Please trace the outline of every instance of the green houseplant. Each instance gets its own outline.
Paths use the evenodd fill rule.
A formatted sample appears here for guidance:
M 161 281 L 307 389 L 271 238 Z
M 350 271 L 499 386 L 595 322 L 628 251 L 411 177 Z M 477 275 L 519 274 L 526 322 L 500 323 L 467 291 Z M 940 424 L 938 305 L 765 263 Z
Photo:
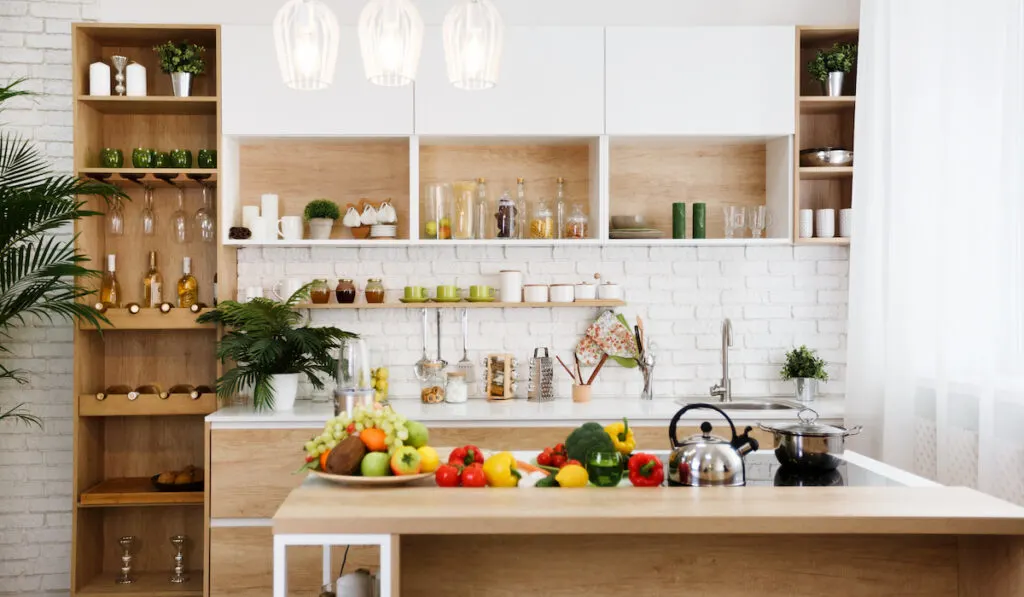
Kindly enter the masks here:
M 218 343 L 217 356 L 222 362 L 231 361 L 236 364 L 217 380 L 217 394 L 223 398 L 231 397 L 245 388 L 251 388 L 254 408 L 259 409 L 290 410 L 294 404 L 300 374 L 305 374 L 316 390 L 325 387 L 318 374 L 334 375 L 337 361 L 330 354 L 345 339 L 357 336 L 334 327 L 314 327 L 302 323 L 302 315 L 292 307 L 304 299 L 308 300 L 311 285 L 305 285 L 283 302 L 265 298 L 254 298 L 247 302 L 223 301 L 213 310 L 201 314 L 196 320 L 200 323 L 221 323 L 229 330 Z
M 827 362 L 823 359 L 817 356 L 816 351 L 809 349 L 804 345 L 786 352 L 786 360 L 780 372 L 780 376 L 784 380 L 796 379 L 796 398 L 803 402 L 808 402 L 814 399 L 816 394 L 818 381 L 828 381 Z
M 341 217 L 339 206 L 332 201 L 325 199 L 314 199 L 307 204 L 304 210 L 304 218 L 308 221 L 310 230 L 310 238 L 318 240 L 322 240 L 329 239 L 335 221 Z
M 77 280 L 100 276 L 100 272 L 87 268 L 88 258 L 76 249 L 77 236 L 60 235 L 60 231 L 73 222 L 100 213 L 85 209 L 87 196 L 97 195 L 106 200 L 126 198 L 115 186 L 66 175 L 55 174 L 38 151 L 19 135 L 4 131 L 0 136 L 0 354 L 12 352 L 8 345 L 14 328 L 25 323 L 28 317 L 53 322 L 59 320 L 84 321 L 97 327 L 110 321 L 81 299 L 93 294 L 92 290 L 78 285 Z M 28 413 L 22 402 L 12 407 L 0 408 L 0 419 L 40 425 L 40 419 Z M 33 94 L 18 88 L 25 80 L 19 79 L 0 88 L 0 111 L 9 99 Z M 0 365 L 0 378 L 24 384 L 28 382 L 25 371 Z
M 206 65 L 202 56 L 205 51 L 205 47 L 185 41 L 178 43 L 168 41 L 153 47 L 159 58 L 161 70 L 171 76 L 173 92 L 175 96 L 186 97 L 191 95 L 191 89 L 192 77 L 204 74 Z
M 845 74 L 849 73 L 853 70 L 857 57 L 858 45 L 850 43 L 836 42 L 830 49 L 819 49 L 814 57 L 807 65 L 808 71 L 812 77 L 822 83 L 824 93 L 830 96 L 841 96 Z

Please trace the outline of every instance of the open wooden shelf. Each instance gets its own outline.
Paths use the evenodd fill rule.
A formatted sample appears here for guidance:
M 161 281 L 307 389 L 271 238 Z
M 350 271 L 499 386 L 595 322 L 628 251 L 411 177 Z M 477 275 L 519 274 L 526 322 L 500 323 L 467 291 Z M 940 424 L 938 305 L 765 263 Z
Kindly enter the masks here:
M 844 166 L 842 167 L 799 167 L 799 173 L 801 180 L 821 180 L 841 178 L 852 177 L 854 172 L 853 166 Z
M 158 491 L 153 485 L 150 478 L 144 477 L 130 477 L 105 480 L 84 491 L 79 498 L 80 505 L 84 507 L 148 506 L 171 505 L 202 505 L 204 501 L 204 492 L 168 492 Z
M 845 246 L 850 244 L 850 238 L 838 237 L 831 238 L 800 238 L 796 239 L 795 244 L 800 245 L 832 245 Z
M 203 570 L 192 570 L 188 572 L 189 581 L 181 584 L 174 584 L 169 582 L 170 570 L 152 572 L 133 572 L 136 582 L 126 585 L 120 585 L 115 583 L 118 572 L 106 572 L 99 575 L 76 592 L 79 594 L 94 597 L 201 597 L 203 593 Z
M 195 114 L 216 115 L 218 98 L 214 96 L 195 96 L 187 97 L 165 96 L 99 96 L 79 95 L 77 100 L 103 114 L 147 114 L 168 115 Z
M 856 104 L 856 96 L 841 96 L 837 97 L 823 96 L 803 96 L 799 98 L 800 112 L 804 114 L 823 114 L 853 110 Z
M 171 394 L 165 399 L 156 394 L 141 394 L 134 400 L 129 400 L 128 394 L 109 394 L 102 400 L 98 400 L 95 394 L 79 394 L 78 412 L 80 416 L 98 417 L 109 416 L 198 415 L 202 416 L 215 412 L 218 406 L 215 393 L 204 393 L 194 400 L 187 394 Z
M 126 182 L 155 185 L 166 184 L 197 187 L 202 184 L 209 185 L 215 185 L 217 181 L 217 169 L 155 169 L 122 168 L 118 169 L 98 168 L 81 168 L 78 175 L 116 184 Z M 130 149 L 125 157 L 126 160 L 130 160 Z
M 296 305 L 296 309 L 412 309 L 477 308 L 577 308 L 591 307 L 609 308 L 626 306 L 626 302 L 622 300 L 602 300 L 588 300 L 565 303 L 539 302 L 529 302 L 511 303 L 498 301 L 486 302 L 471 302 L 463 300 L 458 302 L 436 302 L 430 301 L 419 303 L 386 302 L 373 304 L 369 303 L 361 303 L 343 304 L 335 303 L 319 304 L 305 303 Z
M 193 313 L 187 309 L 175 308 L 167 313 L 163 313 L 157 308 L 146 308 L 135 314 L 130 314 L 126 308 L 108 309 L 104 314 L 114 327 L 103 326 L 101 331 L 148 330 L 216 330 L 216 324 L 199 324 L 194 320 L 203 312 Z M 96 328 L 83 321 L 79 323 L 80 329 L 85 330 L 96 331 Z

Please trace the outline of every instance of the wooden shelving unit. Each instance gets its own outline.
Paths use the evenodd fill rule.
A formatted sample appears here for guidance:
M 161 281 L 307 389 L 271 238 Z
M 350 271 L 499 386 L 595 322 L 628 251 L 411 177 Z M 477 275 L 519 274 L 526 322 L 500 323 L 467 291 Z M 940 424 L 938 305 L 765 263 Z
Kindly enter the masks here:
M 851 239 L 838 237 L 838 211 L 852 206 L 852 183 L 856 159 L 851 167 L 800 167 L 799 154 L 801 150 L 825 146 L 854 150 L 854 128 L 856 101 L 856 71 L 846 75 L 844 92 L 849 95 L 837 97 L 824 96 L 819 82 L 810 78 L 806 66 L 818 49 L 831 47 L 835 42 L 858 42 L 858 28 L 810 27 L 798 27 L 796 34 L 797 53 L 796 72 L 796 131 L 794 147 L 794 171 L 795 189 L 793 205 L 793 243 L 798 244 L 829 245 L 848 245 Z M 799 238 L 799 210 L 804 209 L 821 209 L 834 208 L 836 215 L 836 238 Z
M 217 410 L 216 396 L 208 392 L 193 400 L 188 394 L 130 396 L 116 393 L 99 400 L 96 393 L 114 385 L 171 387 L 177 384 L 213 386 L 219 370 L 215 356 L 216 326 L 196 324 L 196 314 L 178 307 L 165 314 L 151 308 L 134 315 L 119 307 L 105 311 L 112 327 L 105 326 L 101 334 L 85 324 L 74 330 L 74 459 L 71 576 L 71 595 L 171 597 L 202 596 L 207 583 L 206 492 L 163 493 L 151 485 L 152 475 L 193 465 L 206 469 L 204 415 Z M 148 265 L 148 251 L 156 250 L 163 281 L 163 300 L 176 303 L 176 282 L 182 273 L 182 258 L 191 257 L 201 304 L 214 305 L 214 278 L 228 282 L 219 288 L 222 297 L 234 294 L 234 261 L 229 248 L 195 238 L 185 243 L 175 243 L 171 223 L 179 192 L 184 193 L 184 208 L 190 216 L 199 208 L 204 189 L 215 205 L 219 169 L 110 169 L 100 167 L 99 150 L 107 147 L 120 148 L 129 167 L 132 149 L 140 146 L 165 151 L 177 148 L 191 149 L 195 160 L 200 149 L 220 149 L 220 28 L 215 25 L 162 25 L 79 23 L 73 25 L 74 167 L 78 175 L 117 184 L 132 200 L 123 202 L 124 235 L 108 235 L 103 216 L 75 222 L 78 246 L 95 269 L 102 269 L 107 254 L 117 254 L 117 274 L 125 304 L 142 301 L 142 278 Z M 120 54 L 147 67 L 149 97 L 88 97 L 88 64 Z M 160 71 L 153 45 L 186 39 L 206 47 L 207 72 L 193 80 L 193 97 L 173 97 L 169 77 Z M 168 582 L 174 553 L 168 538 L 179 533 L 189 536 L 184 562 L 192 569 L 190 582 L 179 585 Z M 132 570 L 138 581 L 129 585 L 116 585 L 120 551 L 116 540 L 126 534 L 137 538 Z M 157 226 L 155 236 L 142 235 L 141 216 L 145 187 L 153 189 Z M 93 197 L 86 207 L 102 213 L 109 208 L 100 197 Z M 99 281 L 89 278 L 78 282 L 96 289 Z
M 376 304 L 364 303 L 341 304 L 337 303 L 318 304 L 306 303 L 296 305 L 297 309 L 425 309 L 466 308 L 470 309 L 489 308 L 580 308 L 594 307 L 603 308 L 612 308 L 625 306 L 626 302 L 622 300 L 587 300 L 563 303 L 541 302 L 524 302 L 514 303 L 497 301 L 485 302 L 471 302 L 463 300 L 455 302 L 436 302 L 432 301 L 413 303 L 389 302 Z

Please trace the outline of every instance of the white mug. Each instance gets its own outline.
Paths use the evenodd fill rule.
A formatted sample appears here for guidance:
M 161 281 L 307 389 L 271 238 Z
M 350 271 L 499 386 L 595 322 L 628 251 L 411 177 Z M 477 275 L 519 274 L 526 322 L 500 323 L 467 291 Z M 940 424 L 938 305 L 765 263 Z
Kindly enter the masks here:
M 799 238 L 809 238 L 813 237 L 813 226 L 814 214 L 812 209 L 801 209 L 799 212 Z
M 305 285 L 302 279 L 294 278 L 286 278 L 279 281 L 272 287 L 272 292 L 279 301 L 285 301 Z
M 251 232 L 250 240 L 254 242 L 264 242 L 268 240 L 266 218 L 258 216 L 251 219 L 250 233 Z
M 570 284 L 555 284 L 550 286 L 550 300 L 554 303 L 569 303 L 574 302 L 574 286 Z
M 245 300 L 247 301 L 251 300 L 255 298 L 263 298 L 263 288 L 260 286 L 248 286 L 245 291 Z
M 816 211 L 816 219 L 815 223 L 816 231 L 816 236 L 822 238 L 833 238 L 835 235 L 835 209 L 820 209 Z
M 277 233 L 285 240 L 301 240 L 303 237 L 303 221 L 301 216 L 284 216 L 277 221 Z
M 548 285 L 530 284 L 523 286 L 523 291 L 524 301 L 530 303 L 544 303 L 548 302 L 548 293 L 549 289 Z
M 500 302 L 517 303 L 522 302 L 522 289 L 523 277 L 522 272 L 515 270 L 502 270 L 500 273 Z
M 260 208 L 257 206 L 242 206 L 242 226 L 252 231 L 254 224 L 254 220 L 260 216 Z
M 853 216 L 851 207 L 845 209 L 841 209 L 839 213 L 839 236 L 845 238 L 850 238 L 852 235 L 852 228 L 853 224 L 852 219 Z

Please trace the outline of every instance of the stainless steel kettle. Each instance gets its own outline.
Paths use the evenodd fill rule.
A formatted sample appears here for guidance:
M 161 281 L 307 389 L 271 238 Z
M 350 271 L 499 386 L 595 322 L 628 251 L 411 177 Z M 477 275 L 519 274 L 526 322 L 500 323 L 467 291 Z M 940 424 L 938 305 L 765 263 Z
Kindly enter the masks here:
M 692 403 L 679 410 L 672 419 L 669 428 L 669 434 L 672 450 L 669 460 L 668 483 L 673 486 L 705 487 L 710 486 L 745 486 L 745 467 L 743 456 L 759 447 L 758 441 L 748 436 L 753 427 L 748 426 L 742 435 L 737 435 L 735 425 L 725 412 L 714 406 L 704 403 Z M 720 413 L 730 425 L 732 439 L 726 439 L 711 434 L 712 424 L 706 421 L 700 425 L 701 434 L 691 436 L 680 442 L 677 438 L 677 423 L 686 412 L 698 409 L 708 409 Z

